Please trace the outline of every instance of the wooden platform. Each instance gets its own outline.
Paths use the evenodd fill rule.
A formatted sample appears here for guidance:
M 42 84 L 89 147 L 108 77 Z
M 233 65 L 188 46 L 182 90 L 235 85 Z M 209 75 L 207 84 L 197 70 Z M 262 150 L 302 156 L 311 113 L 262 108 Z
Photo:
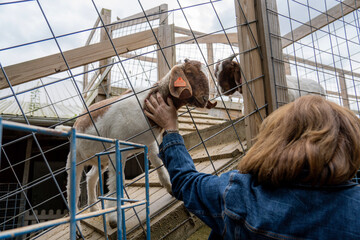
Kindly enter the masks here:
M 196 224 L 189 224 L 187 219 L 192 215 L 184 208 L 182 203 L 169 194 L 161 185 L 158 179 L 156 171 L 151 170 L 149 175 L 150 181 L 150 198 L 151 228 L 152 239 L 158 239 L 164 237 L 167 239 L 174 239 L 174 233 L 183 231 L 180 226 L 188 226 L 187 233 L 194 232 L 200 223 L 195 220 Z M 194 148 L 189 152 L 193 159 L 197 170 L 200 172 L 212 174 L 219 174 L 226 170 L 232 169 L 240 158 L 246 145 L 245 143 L 240 143 L 238 139 L 234 138 L 225 137 L 225 140 L 216 139 Z M 195 121 L 201 134 L 206 138 L 208 133 L 213 134 L 208 129 L 215 131 L 217 127 L 222 128 L 231 123 L 222 119 L 210 116 L 205 112 L 191 110 L 192 119 L 189 113 L 182 109 L 184 114 L 179 117 L 179 125 L 185 140 L 190 139 L 194 139 L 193 135 L 199 134 L 190 126 L 193 126 L 192 121 Z M 125 210 L 127 235 L 127 239 L 144 239 L 145 217 L 145 205 Z M 105 239 L 103 225 L 103 216 L 92 218 L 81 221 L 82 231 L 85 239 Z M 144 179 L 139 176 L 140 180 L 125 188 L 129 198 L 142 200 L 145 199 L 145 188 Z M 64 239 L 69 239 L 69 229 L 67 225 L 63 225 L 55 228 L 37 239 L 47 240 Z M 108 224 L 107 232 L 110 239 L 116 239 L 117 230 L 111 228 Z M 127 180 L 127 185 L 134 180 Z M 218 138 L 223 137 L 219 133 Z M 181 239 L 187 239 L 182 236 Z M 196 219 L 192 216 L 191 219 Z M 142 228 L 140 222 L 143 226 Z

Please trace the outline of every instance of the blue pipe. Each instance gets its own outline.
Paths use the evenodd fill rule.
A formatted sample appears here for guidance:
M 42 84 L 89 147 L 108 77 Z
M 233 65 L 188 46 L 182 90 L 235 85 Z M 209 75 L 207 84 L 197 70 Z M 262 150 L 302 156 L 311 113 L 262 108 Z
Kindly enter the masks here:
M 74 128 L 72 128 L 70 132 L 71 132 L 70 147 L 71 156 L 70 177 L 70 229 L 70 239 L 72 240 L 76 240 L 76 218 L 75 220 L 77 207 L 76 204 L 76 132 Z
M 119 142 L 118 140 L 115 141 L 116 161 L 116 167 L 115 171 L 116 175 L 116 185 L 117 205 L 117 236 L 118 240 L 120 240 L 123 234 L 121 223 L 123 221 L 121 211 L 121 203 L 122 193 L 121 195 L 122 189 L 122 171 L 121 156 Z
M 144 158 L 145 164 L 144 162 L 145 168 L 145 176 L 146 198 L 146 216 L 147 234 L 146 239 L 149 240 L 150 240 L 150 208 L 149 187 L 149 169 L 148 152 L 148 148 L 149 147 L 145 146 L 144 151 Z

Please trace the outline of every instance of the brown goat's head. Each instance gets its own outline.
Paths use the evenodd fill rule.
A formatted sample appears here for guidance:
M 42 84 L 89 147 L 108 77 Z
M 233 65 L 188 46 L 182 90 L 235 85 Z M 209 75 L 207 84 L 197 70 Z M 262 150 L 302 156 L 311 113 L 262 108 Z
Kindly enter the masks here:
M 210 108 L 215 107 L 216 103 L 214 104 L 209 101 L 209 82 L 206 71 L 205 66 L 198 61 L 190 60 L 186 59 L 184 63 L 174 66 L 171 70 L 169 74 L 169 89 L 170 93 L 174 100 L 174 104 L 178 107 L 188 104 L 192 106 L 203 108 L 205 107 Z
M 233 54 L 228 58 L 223 61 L 216 64 L 215 71 L 215 76 L 217 79 L 218 84 L 220 88 L 221 93 L 222 93 L 227 96 L 234 94 L 234 92 L 239 91 L 239 93 L 242 93 L 242 89 L 241 84 L 242 84 L 240 70 L 240 66 L 238 62 L 232 60 L 236 57 L 237 54 Z

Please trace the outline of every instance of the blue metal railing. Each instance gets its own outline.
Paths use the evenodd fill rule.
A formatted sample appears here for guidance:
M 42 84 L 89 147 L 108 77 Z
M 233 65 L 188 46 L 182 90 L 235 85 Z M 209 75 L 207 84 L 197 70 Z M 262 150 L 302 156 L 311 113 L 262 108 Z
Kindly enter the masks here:
M 147 226 L 146 233 L 147 239 L 150 239 L 149 187 L 148 150 L 147 146 L 139 144 L 107 138 L 77 133 L 74 128 L 67 132 L 41 127 L 5 121 L 0 118 L 0 150 L 1 148 L 3 128 L 13 130 L 30 132 L 61 137 L 70 137 L 70 143 L 71 162 L 70 171 L 70 216 L 63 218 L 18 228 L 0 232 L 0 239 L 12 238 L 63 224 L 70 223 L 70 240 L 76 240 L 76 223 L 80 220 L 96 217 L 102 215 L 104 220 L 104 232 L 107 240 L 106 220 L 105 215 L 112 212 L 117 212 L 117 239 L 126 239 L 125 209 L 145 205 L 146 211 L 146 222 Z M 76 215 L 76 188 L 75 184 L 76 164 L 76 139 L 83 139 L 102 142 L 111 143 L 115 145 L 115 151 L 103 152 L 97 154 L 98 158 L 99 179 L 100 191 L 101 195 L 100 197 L 102 209 L 96 212 L 86 213 Z M 123 174 L 121 156 L 121 152 L 140 148 L 144 149 L 145 173 L 145 200 L 143 201 L 132 199 L 124 199 L 123 186 Z M 116 158 L 116 198 L 104 197 L 102 180 L 100 156 L 115 153 Z M 116 207 L 105 209 L 104 200 L 117 201 Z M 128 147 L 124 148 L 120 148 L 120 144 Z

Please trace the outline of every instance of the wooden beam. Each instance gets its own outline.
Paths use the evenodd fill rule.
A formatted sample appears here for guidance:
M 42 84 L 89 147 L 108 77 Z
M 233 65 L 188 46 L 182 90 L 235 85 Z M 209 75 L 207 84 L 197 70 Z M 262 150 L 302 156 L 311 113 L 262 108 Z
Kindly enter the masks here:
M 204 43 L 208 44 L 217 43 L 229 44 L 228 39 L 227 39 L 225 34 L 215 34 L 209 35 L 203 34 L 203 36 L 199 35 L 196 35 L 196 39 L 198 43 Z M 187 37 L 176 37 L 175 40 L 176 44 L 181 43 L 181 42 L 184 44 L 192 44 L 196 43 L 194 38 L 192 37 L 194 36 L 191 36 Z M 227 35 L 231 44 L 236 44 L 238 43 L 237 34 L 238 33 L 227 33 Z
M 242 79 L 248 81 L 254 79 L 258 79 L 255 81 L 247 82 L 243 87 L 244 110 L 245 116 L 249 115 L 245 119 L 247 146 L 251 147 L 254 142 L 254 140 L 258 133 L 262 120 L 266 115 L 265 109 L 260 110 L 256 109 L 265 106 L 265 97 L 264 82 L 261 76 L 263 75 L 261 55 L 256 43 L 259 43 L 257 24 L 256 23 L 247 25 L 247 19 L 256 19 L 255 8 L 255 4 L 256 0 L 234 0 L 235 4 L 236 22 L 238 29 L 239 52 L 243 52 L 240 56 L 240 65 L 243 72 Z M 253 114 L 249 114 L 256 110 L 258 110 Z
M 85 46 L 88 46 L 90 43 L 96 30 L 96 28 L 98 25 L 100 21 L 100 17 L 98 17 L 97 20 L 96 20 L 92 30 L 91 31 L 87 40 L 85 44 Z M 87 74 L 89 67 L 90 66 L 86 65 L 84 67 L 84 72 L 85 72 L 83 76 L 83 89 L 85 89 L 85 88 L 88 83 L 88 72 Z
M 168 25 L 168 10 L 167 5 L 162 5 L 160 11 L 163 14 L 160 14 L 160 24 L 158 30 L 158 36 L 159 44 L 157 54 L 158 63 L 157 66 L 158 80 L 164 77 L 175 64 L 175 54 L 176 50 L 174 45 L 175 41 L 174 25 Z M 160 46 L 163 49 L 160 52 Z
M 147 22 L 147 19 L 151 21 L 161 18 L 156 14 L 160 14 L 161 10 L 162 9 L 166 8 L 167 10 L 167 4 L 162 4 L 162 5 L 155 7 L 145 11 L 147 18 L 145 17 L 144 13 L 142 12 L 132 15 L 122 19 L 120 19 L 112 24 L 112 27 L 111 27 L 113 31 L 118 29 L 135 25 Z
M 104 74 L 105 69 L 103 68 L 102 67 L 111 63 L 111 58 L 106 58 L 108 59 L 102 59 L 99 61 L 100 73 L 103 77 L 100 83 L 100 85 L 103 85 L 104 87 L 98 89 L 98 94 L 95 99 L 95 103 L 110 97 L 111 91 L 111 72 Z M 106 28 L 102 27 L 100 33 L 100 42 L 105 42 L 109 41 L 108 32 L 111 39 L 112 37 L 112 32 L 110 27 L 106 27 Z M 103 20 L 105 26 L 111 23 L 111 10 L 106 9 L 102 9 L 101 12 L 101 17 Z
M 22 186 L 26 186 L 28 183 L 30 171 L 30 159 L 32 152 L 32 148 L 33 138 L 28 138 L 27 140 L 27 144 L 26 148 L 25 157 L 24 169 L 22 182 Z M 27 190 L 23 190 L 21 197 L 20 203 L 19 214 L 20 214 L 18 222 L 18 226 L 23 226 L 24 224 L 24 220 L 25 212 L 24 214 L 26 204 Z M 16 238 L 19 239 L 21 238 Z
M 210 72 L 209 81 L 210 95 L 210 99 L 214 97 L 216 94 L 215 85 L 213 79 L 216 79 L 214 74 L 215 70 L 214 69 L 214 57 L 213 44 L 211 43 L 209 43 L 206 45 L 207 49 L 207 63 L 209 67 Z
M 197 31 L 191 31 L 188 29 L 176 26 L 175 27 L 174 29 L 175 33 L 186 35 L 189 36 L 193 36 L 193 32 L 195 36 L 201 35 L 205 35 L 205 33 Z
M 348 95 L 346 83 L 345 79 L 345 75 L 342 73 L 340 73 L 339 76 L 340 90 L 340 94 L 342 98 L 343 104 L 343 106 L 349 109 L 350 109 L 349 101 L 349 97 Z
M 345 0 L 330 9 L 326 12 L 321 14 L 310 21 L 303 24 L 301 26 L 286 34 L 282 38 L 282 47 L 284 48 L 316 31 L 329 24 L 352 12 L 360 7 L 360 3 L 355 0 Z
M 262 65 L 264 76 L 264 80 L 266 103 L 268 104 L 267 109 L 267 114 L 270 114 L 278 108 L 280 103 L 288 102 L 288 91 L 281 87 L 275 87 L 278 86 L 286 86 L 286 82 L 284 62 L 282 59 L 283 55 L 282 50 L 281 39 L 276 36 L 280 36 L 280 28 L 278 16 L 272 12 L 277 12 L 277 7 L 276 0 L 266 0 L 268 1 L 261 0 L 256 4 L 257 24 L 258 26 L 259 42 L 263 56 L 262 61 Z M 280 61 L 274 61 L 274 59 L 280 59 Z
M 4 68 L 6 74 L 13 86 L 30 81 L 68 70 L 64 61 L 60 53 L 13 65 Z M 63 53 L 70 68 L 74 68 L 97 61 L 101 59 L 108 58 L 114 56 L 115 52 L 110 42 L 106 41 L 107 42 L 98 43 L 70 50 Z M 113 42 L 118 54 L 122 54 L 148 46 L 156 44 L 156 41 L 151 30 L 145 31 L 113 39 Z M 5 77 L 1 71 L 0 73 L 0 89 L 7 88 L 8 86 Z M 157 35 L 157 27 L 154 31 Z
M 131 58 L 135 60 L 145 61 L 148 62 L 155 63 L 157 62 L 157 58 L 150 57 L 145 55 L 136 55 L 128 53 L 124 53 L 126 54 L 121 54 L 120 57 L 127 58 Z
M 97 30 L 97 26 L 98 26 L 100 21 L 100 17 L 98 17 L 97 20 L 96 20 L 92 30 L 91 31 L 87 40 L 85 44 L 85 46 L 89 45 L 94 35 L 96 30 Z
M 292 55 L 284 54 L 284 58 L 289 60 L 292 61 L 296 61 L 296 63 L 300 63 L 318 68 L 321 68 L 325 70 L 333 71 L 335 75 L 335 72 L 340 73 L 344 73 L 342 74 L 353 76 L 359 78 L 360 78 L 360 74 L 355 72 L 350 71 L 339 68 L 334 67 L 309 60 L 297 57 L 296 58 Z

